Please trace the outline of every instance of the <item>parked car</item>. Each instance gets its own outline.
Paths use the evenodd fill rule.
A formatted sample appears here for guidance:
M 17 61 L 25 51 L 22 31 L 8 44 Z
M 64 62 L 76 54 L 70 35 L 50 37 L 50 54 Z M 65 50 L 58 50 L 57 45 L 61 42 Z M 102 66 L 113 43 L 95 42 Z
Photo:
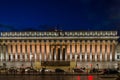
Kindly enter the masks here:
M 84 71 L 84 70 L 76 68 L 72 70 L 74 71 L 72 72 L 83 73 Z
M 25 72 L 30 73 L 36 73 L 38 71 L 32 68 L 27 68 L 26 67 Z
M 17 69 L 18 68 L 12 67 L 10 69 L 9 67 L 9 71 L 8 69 L 9 73 L 17 73 L 18 72 Z
M 104 69 L 103 72 L 103 74 L 115 74 L 119 73 L 117 70 L 113 69 Z
M 55 72 L 55 70 L 51 69 L 44 68 L 40 69 L 40 72 Z

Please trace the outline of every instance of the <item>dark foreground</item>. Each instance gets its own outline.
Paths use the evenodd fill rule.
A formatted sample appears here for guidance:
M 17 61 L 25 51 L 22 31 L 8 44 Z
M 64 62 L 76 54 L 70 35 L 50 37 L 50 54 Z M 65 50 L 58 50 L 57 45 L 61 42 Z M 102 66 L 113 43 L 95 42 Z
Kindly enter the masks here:
M 50 74 L 0 74 L 0 80 L 116 80 L 117 79 L 117 75 L 107 75 L 93 74 L 78 74 L 72 73 L 73 74 L 68 73 L 70 74 L 64 73 L 59 73 L 55 74 L 51 73 L 52 74 L 48 73 Z

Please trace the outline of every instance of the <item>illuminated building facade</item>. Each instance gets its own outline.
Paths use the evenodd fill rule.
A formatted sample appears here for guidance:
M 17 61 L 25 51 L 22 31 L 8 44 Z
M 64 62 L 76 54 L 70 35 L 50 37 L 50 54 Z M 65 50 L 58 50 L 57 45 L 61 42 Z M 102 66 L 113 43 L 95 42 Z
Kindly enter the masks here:
M 117 35 L 117 31 L 48 31 L 44 32 L 1 32 L 0 43 L 0 57 L 1 65 L 3 65 L 3 63 L 6 63 L 7 67 L 16 66 L 18 67 L 22 65 L 20 64 L 24 64 L 24 66 L 31 66 L 31 61 L 34 65 L 35 62 L 48 61 L 65 61 L 76 62 L 76 67 L 81 67 L 92 68 L 94 67 L 102 69 L 103 68 L 117 68 L 118 66 L 119 59 L 118 56 L 119 56 L 116 50 L 118 43 L 119 36 Z

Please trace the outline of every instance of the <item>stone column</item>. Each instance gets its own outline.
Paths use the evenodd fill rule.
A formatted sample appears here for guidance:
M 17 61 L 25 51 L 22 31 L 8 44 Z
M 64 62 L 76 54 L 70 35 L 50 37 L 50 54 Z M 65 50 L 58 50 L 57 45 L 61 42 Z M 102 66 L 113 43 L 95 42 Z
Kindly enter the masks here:
M 58 48 L 60 47 L 56 46 L 56 54 L 55 57 L 57 61 L 58 59 Z
M 17 41 L 17 51 L 18 55 L 17 58 L 18 56 L 17 61 L 20 61 L 20 52 L 21 54 L 20 49 L 21 51 L 20 47 L 20 43 L 21 42 Z
M 103 55 L 102 51 L 103 53 L 103 49 L 102 45 L 103 47 L 103 42 L 100 42 L 100 61 L 102 61 L 102 53 Z
M 41 43 L 40 44 L 40 57 L 39 55 L 40 59 L 40 63 L 42 60 L 42 54 Z
M 60 45 L 60 61 L 62 61 L 62 45 Z
M 67 45 L 65 45 L 65 61 L 69 60 L 68 59 L 67 56 L 68 58 L 67 51 Z
M 9 40 L 7 44 L 7 48 L 8 60 L 6 61 L 10 61 L 10 54 L 11 52 Z
M 92 42 L 90 42 L 90 60 L 92 63 Z
M 13 43 L 15 42 L 12 42 L 11 47 L 11 61 L 13 61 L 14 60 L 13 55 Z
M 25 61 L 25 42 L 22 42 L 22 61 Z
M 90 41 L 88 40 L 86 44 L 87 46 L 87 50 L 86 48 L 87 52 L 87 61 L 90 61 L 90 55 L 91 57 L 90 52 Z
M 72 55 L 73 57 L 72 52 L 72 43 L 70 41 L 70 61 L 72 61 Z
M 17 44 L 15 45 L 16 49 L 15 47 L 16 50 L 15 59 L 16 62 L 18 59 L 18 53 L 17 48 Z
M 54 59 L 53 60 L 54 56 L 53 58 L 54 55 L 53 54 L 54 50 L 53 52 L 54 48 L 55 47 L 51 46 L 51 51 L 50 60 L 53 61 Z
M 34 59 L 36 63 L 37 60 L 37 54 L 36 50 L 37 50 L 36 42 L 34 42 L 35 48 Z
M 57 46 L 55 46 L 54 49 L 54 61 L 56 61 L 56 54 Z
M 97 42 L 97 61 L 100 61 L 100 52 L 101 54 L 100 47 L 101 44 L 99 39 Z
M 85 61 L 87 61 L 88 54 L 87 56 L 88 53 L 87 52 L 87 45 L 85 41 Z
M 72 41 L 72 60 L 75 60 L 75 41 Z
M 84 63 L 85 59 L 85 41 L 83 39 L 82 44 L 82 60 Z
M 3 43 L 3 61 L 6 61 L 6 45 L 7 44 Z
M 50 44 L 48 40 L 46 43 L 46 60 L 49 61 L 50 49 Z
M 98 43 L 97 45 L 98 42 L 96 40 L 95 45 L 95 62 L 97 62 L 98 58 L 97 51 L 97 47 Z
M 44 61 L 46 61 L 46 44 L 43 46 L 45 46 L 44 49 Z
M 66 47 L 64 46 L 66 45 L 62 46 L 62 60 L 66 60 L 66 50 L 65 52 L 66 48 L 65 50 Z
M 97 59 L 97 54 L 95 54 L 95 40 L 93 40 L 92 43 L 92 61 L 96 61 Z
M 1 56 L 2 52 L 2 45 L 0 45 L 0 62 L 2 62 L 2 59 L 1 61 L 2 58 L 2 54 Z
M 77 45 L 77 50 L 76 53 L 77 51 L 77 56 L 79 59 L 80 61 L 80 42 L 78 40 Z
M 107 46 L 106 55 L 106 59 L 107 57 L 106 61 L 109 60 L 110 62 L 110 41 L 108 40 L 106 46 Z
M 35 59 L 35 44 L 33 40 L 31 44 L 32 46 L 32 53 L 31 51 L 32 55 L 31 53 L 32 57 L 31 56 L 33 62 Z
M 105 61 L 105 47 L 106 43 L 103 39 L 102 44 L 102 61 Z
M 6 60 L 7 62 L 9 58 L 8 49 L 8 43 L 6 43 Z
M 70 60 L 70 41 L 68 39 L 67 44 L 67 52 L 66 50 L 67 56 L 67 60 L 71 61 Z
M 15 55 L 16 51 L 15 42 L 13 42 L 12 47 L 13 59 L 14 62 L 15 60 Z
M 113 40 L 111 46 L 112 44 L 112 50 L 110 54 L 110 61 L 115 61 L 115 48 L 116 42 L 117 41 Z
M 20 42 L 20 61 L 23 61 L 23 57 L 22 50 L 22 42 Z
M 27 43 L 25 43 L 25 61 L 29 60 L 28 59 L 27 50 Z
M 42 40 L 41 45 L 41 55 L 42 61 L 46 60 L 44 59 L 45 49 L 45 44 Z
M 37 57 L 37 61 L 40 61 L 40 44 L 38 40 L 36 43 L 36 51 Z
M 48 60 L 51 61 L 51 43 L 49 43 L 49 53 Z
M 27 61 L 30 61 L 30 43 L 31 42 L 27 41 Z
M 103 61 L 107 61 L 107 57 L 108 51 L 107 53 L 108 49 L 108 41 L 106 41 L 105 46 L 105 51 L 104 58 L 105 60 Z

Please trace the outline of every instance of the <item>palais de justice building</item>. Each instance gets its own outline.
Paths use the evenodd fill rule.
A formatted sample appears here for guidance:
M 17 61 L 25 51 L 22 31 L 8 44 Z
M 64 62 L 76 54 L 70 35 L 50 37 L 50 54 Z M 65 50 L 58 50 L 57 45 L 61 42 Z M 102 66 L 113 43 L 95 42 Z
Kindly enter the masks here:
M 59 61 L 65 62 L 67 61 L 71 63 L 71 62 L 76 63 L 76 67 L 85 67 L 92 68 L 90 67 L 109 68 L 116 68 L 119 66 L 119 62 L 120 56 L 119 52 L 117 52 L 118 41 L 119 36 L 117 35 L 117 31 L 48 31 L 44 32 L 40 31 L 42 32 L 1 32 L 0 39 L 0 64 L 2 67 L 5 63 L 8 67 L 14 66 L 19 67 L 22 65 L 26 66 L 30 66 L 35 64 L 35 62 L 39 62 L 41 66 L 42 62 L 47 61 L 52 62 L 56 61 L 61 62 Z M 71 66 L 72 64 L 68 65 Z

